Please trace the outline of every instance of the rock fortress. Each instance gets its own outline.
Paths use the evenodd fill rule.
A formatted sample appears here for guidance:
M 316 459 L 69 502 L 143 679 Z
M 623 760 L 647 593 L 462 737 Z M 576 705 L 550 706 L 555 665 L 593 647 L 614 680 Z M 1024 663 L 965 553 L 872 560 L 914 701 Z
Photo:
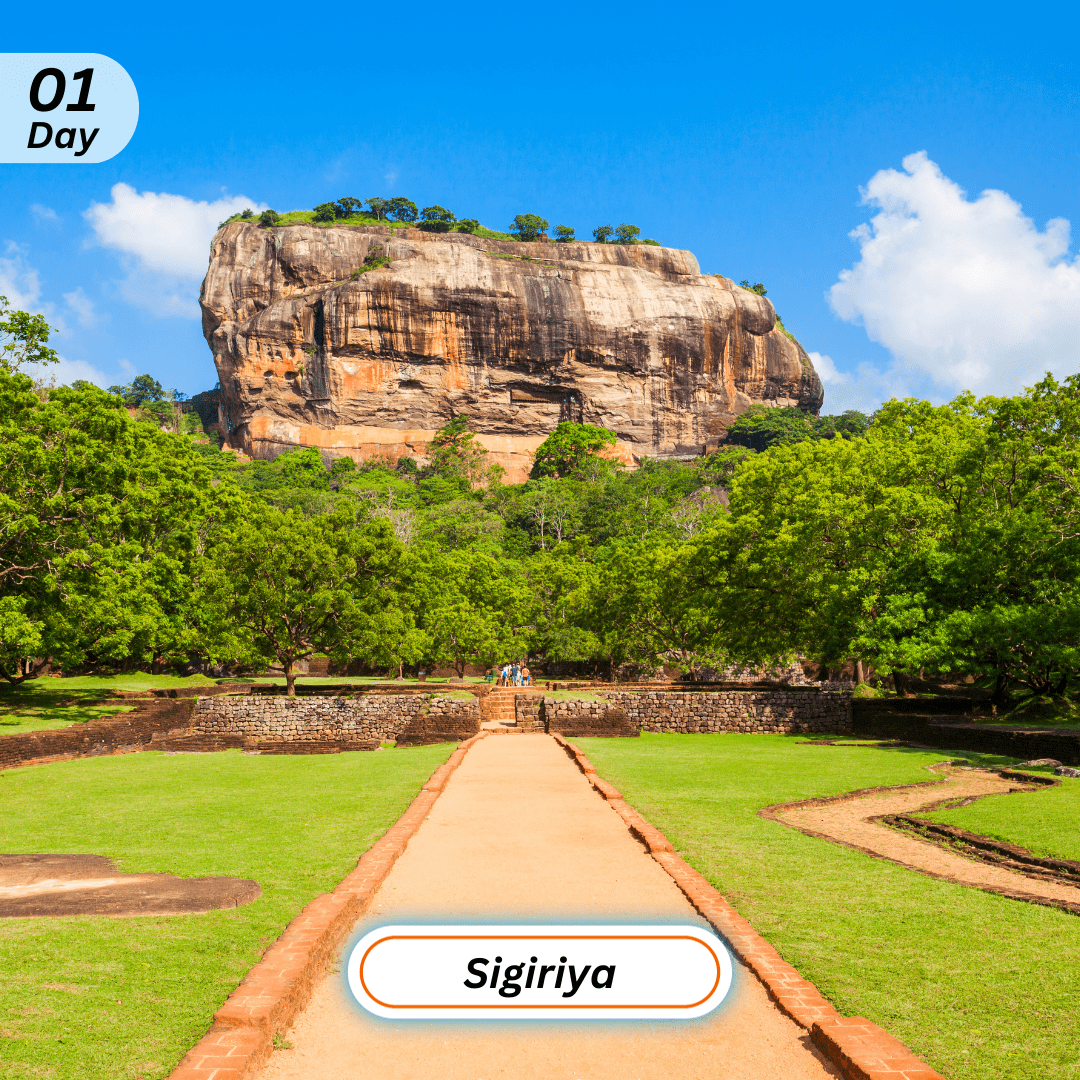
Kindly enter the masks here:
M 217 232 L 200 298 L 205 336 L 212 349 L 221 387 L 219 419 L 228 446 L 260 459 L 299 446 L 320 448 L 325 458 L 414 458 L 422 463 L 433 432 L 457 414 L 466 414 L 479 441 L 515 483 L 526 479 L 535 450 L 562 420 L 605 426 L 617 433 L 616 454 L 630 467 L 643 457 L 682 457 L 701 454 L 718 443 L 732 420 L 754 403 L 819 411 L 823 387 L 805 350 L 778 323 L 771 302 L 719 275 L 702 274 L 692 252 L 647 245 L 494 241 L 463 233 L 429 233 L 412 228 L 295 225 L 271 228 L 235 221 Z

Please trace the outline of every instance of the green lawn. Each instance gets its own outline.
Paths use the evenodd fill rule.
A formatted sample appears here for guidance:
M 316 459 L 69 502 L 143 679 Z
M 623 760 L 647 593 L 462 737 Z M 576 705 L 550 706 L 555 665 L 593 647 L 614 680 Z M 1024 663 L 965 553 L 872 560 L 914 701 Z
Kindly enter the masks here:
M 0 1077 L 66 1080 L 156 1080 L 167 1075 L 210 1025 L 212 1014 L 283 928 L 315 895 L 332 890 L 365 850 L 397 819 L 433 770 L 447 758 L 453 747 L 446 744 L 402 750 L 319 756 L 256 756 L 234 751 L 203 755 L 170 755 L 154 752 L 78 760 L 10 770 L 0 773 L 0 852 L 94 853 L 116 859 L 124 872 L 167 871 L 181 876 L 230 875 L 257 880 L 264 894 L 249 906 L 197 916 L 0 920 Z
M 780 736 L 643 734 L 640 739 L 577 739 L 598 769 L 648 820 L 664 831 L 680 854 L 707 877 L 790 963 L 817 985 L 843 1015 L 865 1015 L 902 1040 L 950 1080 L 1053 1080 L 1080 1077 L 1080 920 L 1077 916 L 933 879 L 758 817 L 757 811 L 768 804 L 930 779 L 925 765 L 943 759 L 942 751 L 814 746 Z
M 923 816 L 930 820 L 957 827 L 991 838 L 1025 847 L 1038 856 L 1080 861 L 1080 778 L 1062 778 L 1061 786 L 1030 792 L 1020 792 L 987 797 L 965 807 L 940 811 Z
M 214 685 L 214 681 L 201 676 L 187 677 L 157 676 L 137 672 L 127 675 L 102 677 L 42 678 L 31 680 L 17 686 L 0 684 L 0 735 L 60 728 L 131 710 L 132 706 L 106 700 L 110 691 L 130 691 L 143 692 L 156 689 Z

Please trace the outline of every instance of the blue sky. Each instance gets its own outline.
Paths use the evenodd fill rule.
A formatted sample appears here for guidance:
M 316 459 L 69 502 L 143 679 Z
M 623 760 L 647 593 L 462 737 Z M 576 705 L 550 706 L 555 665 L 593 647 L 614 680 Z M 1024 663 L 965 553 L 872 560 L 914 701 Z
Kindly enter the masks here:
M 4 51 L 101 51 L 126 67 L 140 93 L 140 123 L 127 149 L 107 163 L 75 166 L 0 165 L 0 290 L 51 317 L 67 374 L 112 382 L 146 371 L 189 394 L 210 387 L 217 377 L 200 329 L 196 300 L 210 229 L 241 200 L 289 210 L 344 196 L 404 195 L 504 229 L 515 214 L 534 211 L 587 237 L 597 224 L 631 222 L 664 244 L 694 250 L 704 270 L 765 283 L 782 317 L 827 375 L 825 412 L 871 405 L 895 392 L 945 399 L 960 389 L 1012 393 L 1046 370 L 1071 374 L 1080 330 L 1080 271 L 1066 223 L 1079 218 L 1076 17 L 1066 5 L 1043 5 L 1028 17 L 1005 5 L 652 5 L 587 3 L 315 7 L 291 5 L 171 6 L 62 4 L 5 13 Z

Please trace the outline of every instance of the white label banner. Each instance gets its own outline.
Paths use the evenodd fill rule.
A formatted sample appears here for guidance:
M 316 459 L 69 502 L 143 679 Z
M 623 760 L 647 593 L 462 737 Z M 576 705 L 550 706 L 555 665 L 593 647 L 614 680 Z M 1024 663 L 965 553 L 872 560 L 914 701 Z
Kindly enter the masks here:
M 135 131 L 139 114 L 139 101 L 134 83 L 124 68 L 111 58 L 95 53 L 0 53 L 0 163 L 64 164 L 97 163 L 110 159 L 124 149 Z
M 366 934 L 350 952 L 346 974 L 353 996 L 364 1009 L 381 1017 L 399 1019 L 497 1019 L 508 1020 L 687 1019 L 707 1015 L 725 999 L 733 979 L 730 954 L 717 936 L 699 927 L 686 925 L 467 926 L 402 925 L 381 927 Z

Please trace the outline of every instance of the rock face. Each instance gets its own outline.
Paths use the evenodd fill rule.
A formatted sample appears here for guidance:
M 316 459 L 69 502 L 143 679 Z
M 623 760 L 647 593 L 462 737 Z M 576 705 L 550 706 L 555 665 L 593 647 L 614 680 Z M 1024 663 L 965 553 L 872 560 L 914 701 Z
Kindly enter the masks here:
M 796 405 L 816 413 L 824 397 L 820 381 L 803 347 L 777 326 L 772 303 L 718 275 L 702 275 L 692 253 L 650 246 L 497 242 L 460 233 L 432 234 L 413 229 L 295 226 L 267 229 L 239 222 L 226 225 L 213 239 L 210 264 L 201 293 L 204 332 L 214 355 L 221 386 L 220 420 L 230 446 L 266 459 L 294 446 L 318 446 L 326 457 L 423 457 L 432 433 L 457 413 L 467 413 L 479 440 L 517 481 L 528 473 L 533 452 L 562 419 L 601 425 L 618 433 L 617 453 L 630 465 L 637 457 L 696 455 L 722 438 L 727 425 L 751 404 Z M 389 265 L 365 270 L 365 259 L 389 258 Z

